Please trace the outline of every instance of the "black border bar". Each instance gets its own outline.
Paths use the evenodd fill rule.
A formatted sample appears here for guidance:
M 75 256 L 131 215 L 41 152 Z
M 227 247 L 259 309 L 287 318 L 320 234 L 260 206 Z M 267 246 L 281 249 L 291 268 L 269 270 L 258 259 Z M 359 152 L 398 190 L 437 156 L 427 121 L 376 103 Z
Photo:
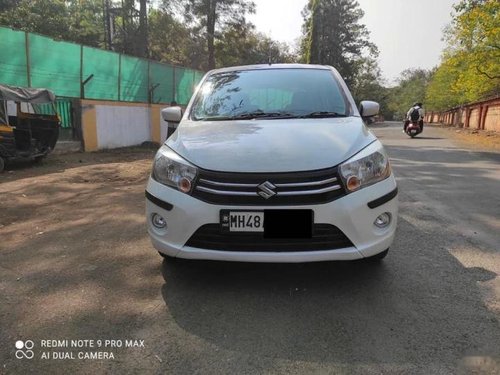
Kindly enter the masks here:
M 383 196 L 370 202 L 367 204 L 369 208 L 373 209 L 382 205 L 386 203 L 396 197 L 398 193 L 398 189 L 397 186 L 394 190 Z
M 145 191 L 145 197 L 153 203 L 158 206 L 168 211 L 170 211 L 172 210 L 174 206 L 173 205 L 158 198 L 154 196 L 147 191 Z

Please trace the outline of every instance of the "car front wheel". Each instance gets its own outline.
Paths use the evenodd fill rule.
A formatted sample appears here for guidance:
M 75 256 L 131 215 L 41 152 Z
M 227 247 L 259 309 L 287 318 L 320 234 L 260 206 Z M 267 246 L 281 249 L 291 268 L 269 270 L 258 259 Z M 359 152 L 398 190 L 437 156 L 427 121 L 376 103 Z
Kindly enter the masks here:
M 372 256 L 365 258 L 366 261 L 373 262 L 378 262 L 385 258 L 387 255 L 389 251 L 389 249 L 387 249 L 385 250 Z
M 169 256 L 165 254 L 158 251 L 158 254 L 164 259 L 170 262 L 172 262 L 176 260 L 177 258 Z

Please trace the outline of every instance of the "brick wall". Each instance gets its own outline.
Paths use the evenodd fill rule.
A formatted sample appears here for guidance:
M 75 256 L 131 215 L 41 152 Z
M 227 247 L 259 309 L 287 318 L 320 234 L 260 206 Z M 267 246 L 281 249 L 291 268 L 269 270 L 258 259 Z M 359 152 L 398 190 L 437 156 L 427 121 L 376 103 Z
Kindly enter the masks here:
M 425 121 L 429 123 L 440 123 L 476 129 L 496 131 L 500 132 L 500 97 L 498 97 L 483 101 L 469 104 L 468 104 L 445 111 L 441 112 L 433 112 L 433 111 L 426 113 Z

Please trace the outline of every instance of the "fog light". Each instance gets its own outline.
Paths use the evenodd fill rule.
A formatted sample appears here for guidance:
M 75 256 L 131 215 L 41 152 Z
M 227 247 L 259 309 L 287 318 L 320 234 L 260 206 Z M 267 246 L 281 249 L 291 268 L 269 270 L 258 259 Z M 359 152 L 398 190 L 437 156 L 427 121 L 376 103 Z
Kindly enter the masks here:
M 387 212 L 384 213 L 378 216 L 374 222 L 374 225 L 378 227 L 379 228 L 384 228 L 388 226 L 390 224 L 391 220 L 391 214 Z
M 166 227 L 167 225 L 166 221 L 161 215 L 154 213 L 152 216 L 152 222 L 153 226 L 159 229 L 162 229 Z

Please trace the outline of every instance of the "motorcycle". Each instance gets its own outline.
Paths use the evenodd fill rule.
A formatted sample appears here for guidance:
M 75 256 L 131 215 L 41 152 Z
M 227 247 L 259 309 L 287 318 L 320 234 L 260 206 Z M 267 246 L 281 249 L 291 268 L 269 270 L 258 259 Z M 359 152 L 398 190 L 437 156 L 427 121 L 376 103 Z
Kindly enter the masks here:
M 414 137 L 422 132 L 422 129 L 418 121 L 410 121 L 406 128 L 406 134 L 412 138 Z

